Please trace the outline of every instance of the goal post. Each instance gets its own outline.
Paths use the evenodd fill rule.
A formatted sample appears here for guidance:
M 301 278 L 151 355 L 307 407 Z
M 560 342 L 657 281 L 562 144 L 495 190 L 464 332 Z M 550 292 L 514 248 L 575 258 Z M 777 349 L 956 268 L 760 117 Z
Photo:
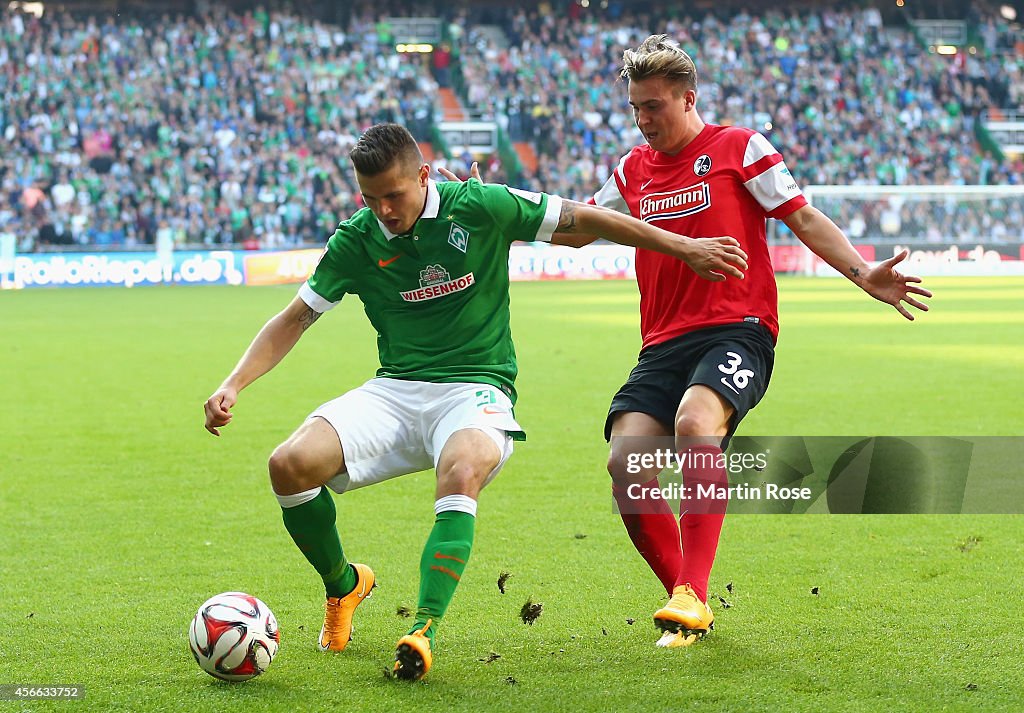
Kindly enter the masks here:
M 836 222 L 865 259 L 872 262 L 882 261 L 907 248 L 911 257 L 903 264 L 906 271 L 924 274 L 1024 275 L 1024 185 L 965 186 L 930 185 L 912 186 L 855 186 L 811 185 L 803 190 L 808 201 Z M 811 253 L 783 226 L 778 226 L 774 243 L 785 251 L 787 245 L 794 252 L 786 262 L 789 269 L 780 270 L 813 275 L 838 275 L 833 269 Z
M 15 286 L 14 276 L 16 253 L 17 255 L 17 240 L 16 235 L 12 233 L 0 232 L 0 290 L 5 289 L 13 289 Z

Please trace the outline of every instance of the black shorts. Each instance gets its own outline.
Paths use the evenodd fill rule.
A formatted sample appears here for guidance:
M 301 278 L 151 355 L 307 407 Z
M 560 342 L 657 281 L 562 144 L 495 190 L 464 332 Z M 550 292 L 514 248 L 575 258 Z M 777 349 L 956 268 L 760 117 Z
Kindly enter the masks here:
M 623 412 L 640 412 L 652 416 L 673 432 L 677 409 L 686 389 L 695 384 L 707 386 L 725 398 L 735 409 L 722 445 L 723 450 L 742 419 L 760 400 L 767 390 L 774 362 L 774 341 L 769 331 L 761 324 L 740 323 L 698 330 L 643 349 L 626 382 L 613 398 L 605 424 L 605 439 L 610 439 L 611 426 L 616 414 Z

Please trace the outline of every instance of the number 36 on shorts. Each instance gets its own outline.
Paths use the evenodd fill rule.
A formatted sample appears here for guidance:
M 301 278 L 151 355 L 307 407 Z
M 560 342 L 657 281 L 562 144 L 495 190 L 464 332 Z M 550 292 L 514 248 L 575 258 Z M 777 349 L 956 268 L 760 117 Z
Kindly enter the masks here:
M 741 356 L 735 352 L 730 351 L 725 353 L 727 358 L 723 363 L 718 365 L 718 370 L 727 376 L 721 377 L 721 383 L 730 389 L 735 393 L 739 394 L 742 389 L 746 388 L 754 374 L 753 370 L 742 368 L 743 360 Z

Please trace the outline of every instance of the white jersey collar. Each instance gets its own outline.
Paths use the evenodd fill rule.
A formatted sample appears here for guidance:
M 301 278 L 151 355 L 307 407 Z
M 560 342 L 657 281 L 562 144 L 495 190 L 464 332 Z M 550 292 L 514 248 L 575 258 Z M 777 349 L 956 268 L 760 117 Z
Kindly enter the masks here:
M 424 208 L 418 219 L 436 219 L 439 213 L 440 201 L 440 195 L 435 182 L 433 179 L 428 179 L 426 200 Z M 383 234 L 389 241 L 398 236 L 390 232 L 386 226 L 378 219 L 377 222 Z

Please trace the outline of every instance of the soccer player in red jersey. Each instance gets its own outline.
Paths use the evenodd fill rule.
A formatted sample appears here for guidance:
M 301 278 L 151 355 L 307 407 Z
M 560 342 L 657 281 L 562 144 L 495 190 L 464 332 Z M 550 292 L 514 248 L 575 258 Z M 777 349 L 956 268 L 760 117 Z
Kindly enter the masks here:
M 722 454 L 743 416 L 758 403 L 769 385 L 778 331 L 777 289 L 766 238 L 766 218 L 781 219 L 809 249 L 871 296 L 891 305 L 909 320 L 915 319 L 903 303 L 928 311 L 917 296 L 931 297 L 918 277 L 901 275 L 894 267 L 906 257 L 906 251 L 873 267 L 863 260 L 832 220 L 808 204 L 779 153 L 764 136 L 750 129 L 705 124 L 697 112 L 697 71 L 691 58 L 665 35 L 654 35 L 624 54 L 623 78 L 629 81 L 629 101 L 636 123 L 647 142 L 630 150 L 591 201 L 688 237 L 730 236 L 737 239 L 748 260 L 744 279 L 726 279 L 725 271 L 695 271 L 680 260 L 638 248 L 635 265 L 640 296 L 642 346 L 637 365 L 611 402 L 604 433 L 611 445 L 608 464 L 615 499 L 630 539 L 672 597 L 653 617 L 662 632 L 659 647 L 687 646 L 701 639 L 713 625 L 714 616 L 707 604 L 707 589 L 727 503 L 706 498 L 681 504 L 678 520 L 668 502 L 652 494 L 661 468 L 641 468 L 631 456 L 647 453 L 672 438 L 681 461 L 684 489 L 728 487 Z M 593 236 L 555 233 L 552 243 L 580 247 L 594 241 Z M 474 164 L 472 177 L 481 178 Z
M 642 495 L 650 492 L 629 485 L 657 486 L 657 470 L 628 467 L 628 455 L 641 449 L 642 440 L 674 437 L 676 451 L 683 457 L 683 485 L 729 485 L 721 454 L 740 421 L 765 393 L 771 373 L 778 330 L 777 290 L 766 238 L 766 217 L 782 220 L 809 249 L 874 298 L 894 306 L 907 320 L 915 319 L 902 303 L 928 310 L 917 296 L 930 297 L 917 277 L 901 275 L 894 266 L 906 257 L 906 251 L 873 267 L 865 262 L 830 218 L 808 204 L 778 151 L 761 134 L 746 128 L 705 124 L 697 110 L 697 73 L 692 59 L 665 35 L 655 35 L 624 55 L 623 78 L 628 80 L 628 95 L 635 122 L 647 141 L 627 152 L 593 201 L 688 237 L 731 235 L 748 255 L 745 279 L 701 279 L 680 260 L 638 248 L 635 269 L 640 295 L 642 346 L 637 365 L 612 401 L 605 425 L 613 492 L 630 538 L 672 597 L 655 615 L 655 623 L 662 631 L 659 647 L 687 646 L 699 640 L 712 627 L 713 615 L 707 604 L 707 586 L 724 518 L 725 504 L 687 502 L 678 519 L 667 501 Z M 559 242 L 585 244 L 578 235 Z

